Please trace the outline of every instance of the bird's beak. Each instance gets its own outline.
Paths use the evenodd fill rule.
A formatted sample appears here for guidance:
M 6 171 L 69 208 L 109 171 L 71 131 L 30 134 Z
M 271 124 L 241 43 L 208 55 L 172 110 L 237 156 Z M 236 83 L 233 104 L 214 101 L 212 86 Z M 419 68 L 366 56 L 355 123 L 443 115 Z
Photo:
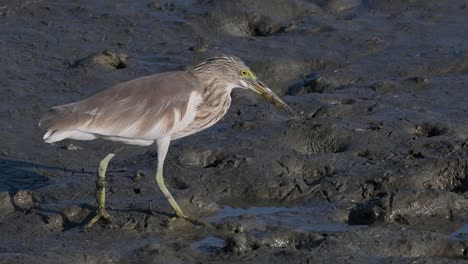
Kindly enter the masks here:
M 293 109 L 287 105 L 284 101 L 282 101 L 278 95 L 277 95 L 272 91 L 263 83 L 257 79 L 252 82 L 251 90 L 252 90 L 259 94 L 266 99 L 271 103 L 284 110 L 285 110 L 290 113 L 294 113 Z

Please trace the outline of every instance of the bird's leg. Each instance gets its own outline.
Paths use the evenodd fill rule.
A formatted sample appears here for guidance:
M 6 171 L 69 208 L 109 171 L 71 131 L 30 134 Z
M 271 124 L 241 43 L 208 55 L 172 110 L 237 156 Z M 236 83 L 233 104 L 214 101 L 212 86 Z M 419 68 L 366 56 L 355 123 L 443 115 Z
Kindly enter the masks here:
M 163 175 L 163 168 L 164 162 L 168 149 L 170 141 L 170 136 L 166 136 L 168 137 L 161 138 L 157 140 L 158 152 L 158 161 L 155 179 L 158 186 L 163 193 L 166 198 L 175 212 L 176 216 L 189 222 L 193 224 L 203 226 L 207 226 L 207 223 L 202 222 L 188 217 L 184 214 L 182 210 L 173 197 L 167 188 L 164 182 Z
M 170 137 L 165 137 L 157 140 L 158 152 L 157 151 L 158 160 L 157 169 L 155 178 L 158 186 L 172 207 L 175 212 L 176 216 L 188 220 L 189 218 L 185 216 L 180 207 L 175 200 L 167 188 L 164 182 L 163 175 L 163 168 L 164 162 L 168 149 L 170 141 Z
M 96 199 L 98 203 L 98 209 L 95 216 L 86 224 L 86 228 L 90 227 L 94 224 L 101 219 L 110 220 L 110 216 L 105 209 L 105 190 L 107 183 L 105 179 L 105 175 L 108 165 L 109 161 L 116 155 L 114 154 L 108 154 L 105 158 L 100 161 L 100 163 L 97 174 L 96 185 Z
M 161 190 L 173 209 L 176 215 L 177 216 L 184 219 L 188 219 L 183 212 L 180 207 L 175 200 L 167 188 L 164 183 L 163 174 L 159 172 L 159 169 L 156 175 L 156 181 L 160 190 Z

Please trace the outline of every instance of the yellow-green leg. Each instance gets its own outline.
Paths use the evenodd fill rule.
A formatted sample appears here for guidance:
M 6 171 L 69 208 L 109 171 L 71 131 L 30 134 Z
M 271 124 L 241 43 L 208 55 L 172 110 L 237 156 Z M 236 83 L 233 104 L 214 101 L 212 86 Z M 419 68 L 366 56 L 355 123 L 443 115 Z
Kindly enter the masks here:
M 193 224 L 198 225 L 206 226 L 207 224 L 203 222 L 196 220 L 186 216 L 169 191 L 165 185 L 164 182 L 162 170 L 157 169 L 156 177 L 156 181 L 158 186 L 163 193 L 166 198 L 173 209 L 176 215 L 176 217 L 178 217 L 187 221 L 188 221 Z
M 86 224 L 86 228 L 89 228 L 101 219 L 106 220 L 110 220 L 110 216 L 105 209 L 105 190 L 107 183 L 105 179 L 105 175 L 108 165 L 109 161 L 116 155 L 114 154 L 108 154 L 105 158 L 100 161 L 100 163 L 97 174 L 96 185 L 96 199 L 98 203 L 98 209 L 95 216 Z
M 167 188 L 164 182 L 163 175 L 163 168 L 164 162 L 168 149 L 170 141 L 170 137 L 165 137 L 157 140 L 158 152 L 158 162 L 156 174 L 155 179 L 158 186 L 163 193 L 166 198 L 175 212 L 176 216 L 184 219 L 188 219 L 187 218 Z
M 173 209 L 177 217 L 184 219 L 194 224 L 199 225 L 206 225 L 206 224 L 196 220 L 190 218 L 185 215 L 182 210 L 173 197 L 167 188 L 164 182 L 163 175 L 163 168 L 164 162 L 168 149 L 170 141 L 170 137 L 165 137 L 157 140 L 158 152 L 158 162 L 155 179 L 157 184 L 159 188 L 163 193 L 166 198 Z
M 159 169 L 158 168 L 156 175 L 156 181 L 158 186 L 163 193 L 173 209 L 176 215 L 177 216 L 184 219 L 188 219 L 187 218 L 167 188 L 164 183 L 163 174 L 163 173 L 159 171 Z

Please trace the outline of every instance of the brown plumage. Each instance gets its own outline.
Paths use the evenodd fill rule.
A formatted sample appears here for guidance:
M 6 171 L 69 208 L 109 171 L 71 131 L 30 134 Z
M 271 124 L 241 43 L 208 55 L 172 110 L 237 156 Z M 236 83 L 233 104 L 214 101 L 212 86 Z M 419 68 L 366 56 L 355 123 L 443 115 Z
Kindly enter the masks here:
M 232 89 L 237 87 L 250 89 L 263 96 L 271 102 L 285 110 L 292 111 L 282 100 L 262 83 L 239 58 L 232 56 L 218 56 L 203 62 L 186 72 L 178 71 L 156 74 L 121 83 L 81 101 L 54 107 L 40 120 L 39 126 L 47 131 L 44 138 L 47 143 L 55 142 L 66 139 L 90 140 L 100 138 L 131 144 L 142 145 L 149 145 L 156 141 L 158 148 L 158 163 L 156 177 L 157 183 L 178 216 L 187 219 L 165 186 L 162 175 L 164 160 L 171 140 L 187 136 L 212 126 L 226 114 L 231 102 L 230 94 Z M 97 199 L 99 203 L 98 215 L 90 221 L 90 226 L 99 219 L 109 217 L 104 206 L 105 191 L 103 185 L 98 185 Z M 103 182 L 107 164 L 114 154 L 111 154 L 101 161 L 98 182 Z
M 164 133 L 174 126 L 177 110 L 180 120 L 185 116 L 191 93 L 202 93 L 202 86 L 195 76 L 188 72 L 168 72 L 140 78 L 118 84 L 93 96 L 81 101 L 52 108 L 39 122 L 39 126 L 51 132 L 46 138 L 52 138 L 47 142 L 53 142 L 76 135 L 86 137 L 87 132 L 90 139 L 101 137 L 120 137 L 124 139 L 132 139 L 153 140 L 157 138 L 151 138 L 150 131 L 156 124 L 163 124 L 161 132 Z

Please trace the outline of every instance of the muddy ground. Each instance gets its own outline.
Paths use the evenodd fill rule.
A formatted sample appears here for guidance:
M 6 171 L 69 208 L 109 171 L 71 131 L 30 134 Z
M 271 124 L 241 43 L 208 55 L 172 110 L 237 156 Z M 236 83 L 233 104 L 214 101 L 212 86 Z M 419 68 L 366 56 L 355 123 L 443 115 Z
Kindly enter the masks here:
M 34 1 L 3 1 L 0 5 L 0 263 L 272 263 L 459 263 L 468 258 L 468 199 L 468 6 L 465 1 L 317 0 L 201 1 Z M 165 172 L 167 184 L 187 214 L 211 223 L 208 227 L 197 227 L 180 220 L 170 221 L 171 209 L 153 181 L 155 147 L 131 147 L 103 141 L 66 141 L 53 145 L 42 143 L 43 132 L 36 126 L 40 116 L 52 106 L 79 100 L 121 81 L 163 71 L 186 69 L 206 58 L 221 53 L 233 54 L 243 58 L 258 76 L 300 113 L 292 117 L 247 91 L 234 91 L 232 108 L 217 125 L 201 133 L 173 142 L 166 163 Z M 98 160 L 112 151 L 118 154 L 109 167 L 108 209 L 117 221 L 113 223 L 100 223 L 85 232 L 81 224 L 92 217 L 95 209 L 94 182 Z

